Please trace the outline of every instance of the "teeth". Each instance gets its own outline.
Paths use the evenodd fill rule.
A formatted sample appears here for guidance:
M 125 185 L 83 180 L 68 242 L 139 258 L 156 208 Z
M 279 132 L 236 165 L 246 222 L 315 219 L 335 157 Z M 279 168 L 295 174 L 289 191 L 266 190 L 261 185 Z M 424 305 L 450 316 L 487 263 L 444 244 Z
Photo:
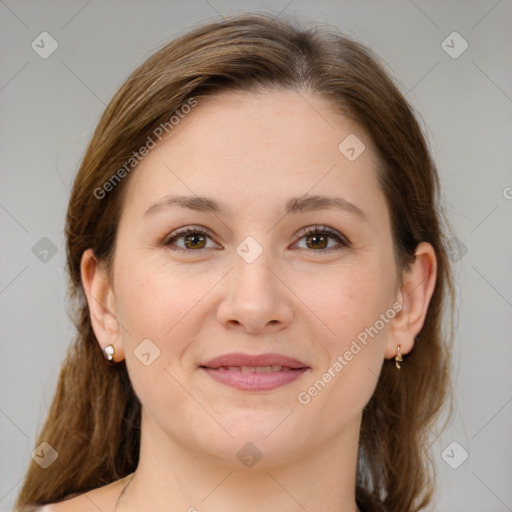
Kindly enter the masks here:
M 256 373 L 267 373 L 272 372 L 272 366 L 267 366 L 263 367 L 256 367 Z

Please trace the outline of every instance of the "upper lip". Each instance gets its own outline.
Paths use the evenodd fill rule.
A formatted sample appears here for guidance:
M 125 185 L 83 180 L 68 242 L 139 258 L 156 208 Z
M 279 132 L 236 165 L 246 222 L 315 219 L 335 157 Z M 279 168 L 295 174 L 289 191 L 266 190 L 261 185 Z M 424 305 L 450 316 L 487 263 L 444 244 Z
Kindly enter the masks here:
M 294 358 L 279 354 L 271 353 L 256 355 L 252 355 L 241 353 L 231 353 L 218 356 L 200 365 L 200 366 L 205 367 L 212 368 L 227 367 L 231 366 L 236 367 L 260 367 L 277 365 L 296 369 L 301 368 L 308 368 L 308 365 Z

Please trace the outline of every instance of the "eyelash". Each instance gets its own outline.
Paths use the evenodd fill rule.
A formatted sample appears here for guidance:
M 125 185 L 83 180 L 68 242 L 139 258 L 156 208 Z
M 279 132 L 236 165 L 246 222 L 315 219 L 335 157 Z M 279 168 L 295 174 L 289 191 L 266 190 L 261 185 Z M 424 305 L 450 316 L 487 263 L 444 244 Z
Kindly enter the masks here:
M 335 231 L 324 226 L 312 226 L 305 229 L 298 241 L 308 236 L 317 235 L 327 236 L 335 240 L 339 243 L 340 247 L 324 249 L 305 249 L 314 252 L 329 252 L 343 248 L 347 248 L 351 247 L 351 243 L 347 238 Z M 188 227 L 180 228 L 164 239 L 163 245 L 169 247 L 177 240 L 191 234 L 203 235 L 211 239 L 211 236 L 204 230 L 197 227 L 187 226 Z M 186 249 L 174 246 L 171 250 L 174 250 L 191 253 L 192 252 L 199 252 L 208 248 L 194 249 Z

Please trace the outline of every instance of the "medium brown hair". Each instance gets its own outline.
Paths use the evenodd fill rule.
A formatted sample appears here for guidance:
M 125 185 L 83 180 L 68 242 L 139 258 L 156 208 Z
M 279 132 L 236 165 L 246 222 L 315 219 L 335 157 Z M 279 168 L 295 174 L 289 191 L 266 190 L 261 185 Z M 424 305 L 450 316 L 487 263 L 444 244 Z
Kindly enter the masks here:
M 69 204 L 66 227 L 70 296 L 76 309 L 73 320 L 79 332 L 64 361 L 53 402 L 36 444 L 46 441 L 58 451 L 58 459 L 45 470 L 32 461 L 17 501 L 17 509 L 58 501 L 71 494 L 82 493 L 124 477 L 136 469 L 139 454 L 141 405 L 132 388 L 124 361 L 114 366 L 107 365 L 91 325 L 81 280 L 80 265 L 83 252 L 89 248 L 111 268 L 124 193 L 130 174 L 99 200 L 94 193 L 147 141 L 148 136 L 187 100 L 214 95 L 227 90 L 244 91 L 289 89 L 312 92 L 330 101 L 334 110 L 356 121 L 369 134 L 379 153 L 378 179 L 389 209 L 397 269 L 404 271 L 413 260 L 419 242 L 430 242 L 437 255 L 437 281 L 422 330 L 399 373 L 391 360 L 385 360 L 375 392 L 363 412 L 357 475 L 356 499 L 361 508 L 376 511 L 409 512 L 421 510 L 431 501 L 433 490 L 430 429 L 447 402 L 450 406 L 449 349 L 453 335 L 453 284 L 443 228 L 444 217 L 440 203 L 439 178 L 424 135 L 412 109 L 375 54 L 361 44 L 325 27 L 298 28 L 295 23 L 275 20 L 265 15 L 236 15 L 195 29 L 164 46 L 132 73 L 108 105 L 92 137 L 75 180 Z

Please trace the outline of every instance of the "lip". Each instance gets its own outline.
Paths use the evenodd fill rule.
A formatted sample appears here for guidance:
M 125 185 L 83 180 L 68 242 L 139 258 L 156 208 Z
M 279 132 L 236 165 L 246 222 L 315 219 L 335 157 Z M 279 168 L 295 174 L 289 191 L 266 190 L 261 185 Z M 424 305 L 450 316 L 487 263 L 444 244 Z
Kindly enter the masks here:
M 214 358 L 201 365 L 201 366 L 215 369 L 224 366 L 248 366 L 252 367 L 271 366 L 275 365 L 284 366 L 294 369 L 309 368 L 308 365 L 294 358 L 279 354 L 273 353 L 269 353 L 257 355 L 252 355 L 241 353 L 228 353 Z
M 269 391 L 291 383 L 298 379 L 311 368 L 306 364 L 294 358 L 278 354 L 268 353 L 270 354 L 251 355 L 240 353 L 229 353 L 212 359 L 200 366 L 203 371 L 216 381 L 242 391 Z M 286 367 L 286 369 L 261 373 L 247 373 L 235 367 L 267 367 L 276 366 Z

